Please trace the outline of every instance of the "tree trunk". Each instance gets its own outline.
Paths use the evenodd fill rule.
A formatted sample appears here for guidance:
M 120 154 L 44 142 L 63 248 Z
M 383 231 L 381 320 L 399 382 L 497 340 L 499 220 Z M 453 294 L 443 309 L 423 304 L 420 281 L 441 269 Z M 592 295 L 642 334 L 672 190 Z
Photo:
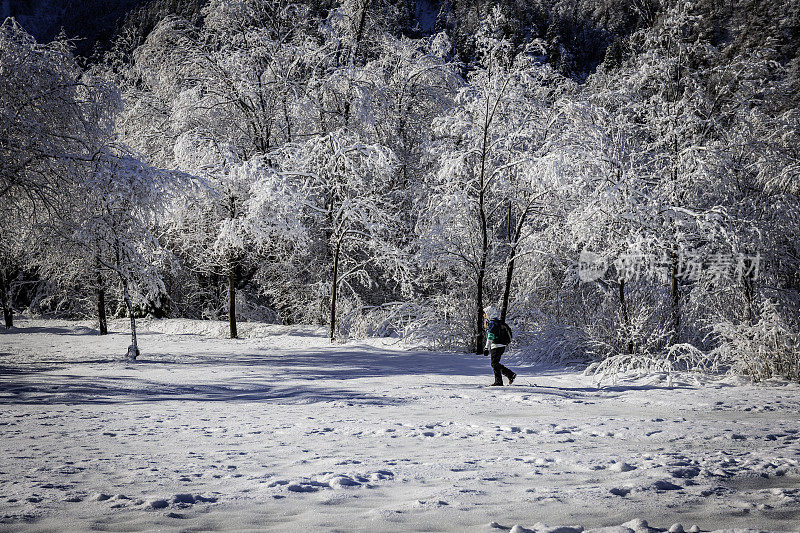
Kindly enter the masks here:
M 631 329 L 629 315 L 625 295 L 625 280 L 620 278 L 618 297 L 619 295 L 621 313 L 623 321 L 624 335 L 627 339 L 627 354 L 633 354 L 633 340 L 631 336 Z
M 510 296 L 510 292 L 513 276 L 515 261 L 516 246 L 511 248 L 511 249 L 507 266 L 506 276 L 503 297 L 502 305 L 500 313 L 500 320 L 505 321 L 507 314 Z
M 487 224 L 484 201 L 483 180 L 483 165 L 482 163 L 481 182 L 481 189 L 479 193 L 479 216 L 480 220 L 482 248 L 477 272 L 476 289 L 475 353 L 482 353 L 484 345 L 483 310 L 483 293 L 487 259 L 488 253 L 488 235 Z
M 236 267 L 235 263 L 232 259 L 229 264 L 228 279 L 228 302 L 230 338 L 234 339 L 238 337 L 236 317 Z
M 522 229 L 525 222 L 526 214 L 527 213 L 523 212 L 516 228 L 512 234 L 512 206 L 510 200 L 508 204 L 507 225 L 508 239 L 510 247 L 502 304 L 500 315 L 501 320 L 505 321 L 507 314 L 510 297 L 510 293 L 515 263 L 516 250 L 522 234 Z
M 743 279 L 745 299 L 745 309 L 748 325 L 752 325 L 755 323 L 754 298 L 754 292 L 753 279 L 747 274 Z
M 13 310 L 11 305 L 10 286 L 10 282 L 7 273 L 4 269 L 0 271 L 0 300 L 2 303 L 4 321 L 6 329 L 9 329 L 13 327 Z
M 340 251 L 341 241 L 337 240 L 336 246 L 334 254 L 332 279 L 330 311 L 330 341 L 334 342 L 335 338 L 336 320 L 336 309 L 338 290 L 338 266 Z
M 371 0 L 364 0 L 359 15 L 358 23 L 356 29 L 356 31 L 352 45 L 350 59 L 350 63 L 355 62 L 358 53 L 358 49 L 362 40 L 365 27 L 366 15 Z
M 482 246 L 477 275 L 476 308 L 475 353 L 479 354 L 483 352 L 484 344 L 483 309 L 483 293 L 487 259 L 488 253 L 488 235 L 483 184 L 485 159 L 485 135 L 484 138 L 484 153 L 482 154 L 480 187 L 479 198 L 479 212 L 481 232 L 481 238 Z
M 122 262 L 124 255 L 121 251 L 121 247 L 119 241 L 115 239 L 115 270 L 119 276 L 123 291 L 123 299 L 126 305 L 131 324 L 131 332 L 132 344 L 128 347 L 127 356 L 128 360 L 135 360 L 140 354 L 138 347 L 136 332 L 136 327 L 134 313 L 128 287 L 128 281 L 121 269 Z
M 98 267 L 97 274 L 97 308 L 99 324 L 99 335 L 105 335 L 108 333 L 107 326 L 107 322 L 105 298 L 105 292 L 101 273 Z
M 673 330 L 673 343 L 678 343 L 679 341 L 680 315 L 679 306 L 679 294 L 678 271 L 678 254 L 673 250 L 672 254 L 671 277 L 671 299 Z
M 138 347 L 136 331 L 136 327 L 134 314 L 132 304 L 129 293 L 127 280 L 122 276 L 123 296 L 129 316 L 131 325 L 131 334 L 132 344 L 129 346 L 127 356 L 130 359 L 136 359 L 140 354 Z
M 283 105 L 283 109 L 285 117 L 286 125 L 286 139 L 288 143 L 292 143 L 292 136 L 291 121 L 289 109 L 288 104 L 288 98 L 284 92 Z
M 485 183 L 488 135 L 491 122 L 489 107 L 489 100 L 486 99 L 486 113 L 484 119 L 480 160 L 479 180 L 478 213 L 481 232 L 481 253 L 477 273 L 476 310 L 475 353 L 482 353 L 484 345 L 483 310 L 483 288 L 486 271 L 486 266 L 488 254 L 488 240 L 487 217 L 485 209 Z
M 354 28 L 355 32 L 353 40 L 350 44 L 350 49 L 348 53 L 347 61 L 351 66 L 355 64 L 357 57 L 360 44 L 363 36 L 366 20 L 366 14 L 371 0 L 363 0 L 358 16 L 358 22 Z M 351 121 L 352 107 L 351 105 L 353 80 L 351 76 L 348 80 L 348 86 L 345 94 L 345 98 L 343 112 L 344 123 L 346 127 L 349 127 Z
M 97 290 L 97 307 L 99 323 L 99 335 L 106 335 L 108 332 L 107 326 L 107 322 L 105 298 L 105 292 L 103 287 L 99 287 Z
M 484 344 L 483 302 L 483 286 L 485 266 L 479 270 L 477 283 L 476 306 L 477 307 L 476 312 L 477 320 L 475 326 L 475 353 L 479 354 L 483 352 Z

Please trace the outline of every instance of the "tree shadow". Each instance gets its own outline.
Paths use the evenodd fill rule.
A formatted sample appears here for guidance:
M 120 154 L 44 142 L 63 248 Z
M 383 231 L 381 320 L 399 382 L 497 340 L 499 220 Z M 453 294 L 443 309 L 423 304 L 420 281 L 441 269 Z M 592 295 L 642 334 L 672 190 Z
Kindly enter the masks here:
M 0 404 L 101 404 L 164 401 L 312 403 L 342 401 L 382 405 L 396 405 L 405 401 L 377 391 L 382 386 L 356 385 L 352 380 L 386 378 L 406 376 L 441 376 L 441 386 L 446 389 L 484 388 L 492 374 L 489 358 L 474 354 L 465 354 L 385 349 L 366 345 L 336 345 L 294 350 L 283 345 L 272 350 L 267 342 L 242 354 L 241 346 L 219 345 L 219 352 L 197 353 L 180 346 L 145 353 L 137 362 L 127 362 L 123 359 L 96 358 L 73 361 L 40 361 L 15 365 L 0 365 Z M 658 385 L 620 384 L 607 387 L 535 385 L 525 382 L 535 376 L 555 375 L 557 370 L 525 366 L 509 358 L 521 376 L 510 390 L 538 395 L 556 396 L 567 399 L 602 399 L 629 391 L 668 390 L 687 387 L 669 387 Z M 173 376 L 187 370 L 222 368 L 248 369 L 246 374 L 233 373 L 233 377 L 217 383 L 166 383 L 139 373 L 155 369 L 165 370 Z M 88 365 L 103 368 L 101 376 L 87 376 L 77 369 Z M 62 328 L 27 328 L 33 332 L 61 333 Z M 481 383 L 463 385 L 463 378 L 480 377 Z M 114 368 L 124 368 L 127 376 L 113 376 Z
M 122 360 L 90 359 L 75 361 L 39 361 L 34 364 L 0 365 L 0 405 L 19 404 L 104 404 L 165 401 L 313 403 L 339 401 L 378 405 L 398 405 L 406 400 L 377 392 L 364 385 L 349 387 L 347 383 L 357 379 L 429 374 L 452 376 L 490 375 L 488 359 L 477 356 L 428 352 L 408 352 L 384 350 L 364 346 L 306 350 L 272 352 L 267 348 L 261 348 L 254 353 L 233 353 L 174 355 L 168 352 L 151 352 L 134 363 Z M 130 372 L 166 369 L 174 376 L 186 369 L 213 369 L 220 367 L 239 367 L 255 371 L 216 383 L 167 383 L 147 377 L 130 376 Z M 102 367 L 110 365 L 125 370 L 126 376 L 88 376 L 76 369 L 92 365 Z
M 99 405 L 179 401 L 184 402 L 266 403 L 277 402 L 287 404 L 309 404 L 340 401 L 372 405 L 393 405 L 403 403 L 400 399 L 384 397 L 366 392 L 334 387 L 317 387 L 294 384 L 283 386 L 242 379 L 223 384 L 173 384 L 135 378 L 93 377 L 74 375 L 57 375 L 43 378 L 3 383 L 0 389 L 0 405 L 22 404 L 33 405 L 47 405 L 64 404 L 68 405 L 95 404 Z
M 566 398 L 587 398 L 592 397 L 606 399 L 609 397 L 608 393 L 621 393 L 635 391 L 667 391 L 683 389 L 691 389 L 691 387 L 675 385 L 671 387 L 660 385 L 619 385 L 604 387 L 572 387 L 541 385 L 530 385 L 520 384 L 519 389 L 524 387 L 533 391 L 537 391 L 560 396 Z
M 7 330 L 0 328 L 0 334 L 14 335 L 19 334 L 29 334 L 38 333 L 62 335 L 74 336 L 95 335 L 99 336 L 99 330 L 85 326 L 72 326 L 68 327 L 48 326 L 23 326 L 21 327 L 15 326 L 11 329 Z
M 448 376 L 472 376 L 487 375 L 491 373 L 488 358 L 473 355 L 412 351 L 405 352 L 384 350 L 363 346 L 354 346 L 333 352 L 326 350 L 306 350 L 294 352 L 289 355 L 271 356 L 260 358 L 256 365 L 270 367 L 289 377 L 307 380 L 339 380 L 344 381 L 354 379 L 430 374 Z
M 220 367 L 240 367 L 263 368 L 265 372 L 289 379 L 310 380 L 337 380 L 342 381 L 366 378 L 429 374 L 452 376 L 475 376 L 492 374 L 489 359 L 471 354 L 463 354 L 417 351 L 405 351 L 385 350 L 368 346 L 348 346 L 342 347 L 296 350 L 281 347 L 279 353 L 274 353 L 266 346 L 247 353 L 185 354 L 176 355 L 170 351 L 149 351 L 136 360 L 135 365 L 155 365 L 195 367 L 199 366 Z M 78 361 L 70 364 L 84 364 L 92 361 Z

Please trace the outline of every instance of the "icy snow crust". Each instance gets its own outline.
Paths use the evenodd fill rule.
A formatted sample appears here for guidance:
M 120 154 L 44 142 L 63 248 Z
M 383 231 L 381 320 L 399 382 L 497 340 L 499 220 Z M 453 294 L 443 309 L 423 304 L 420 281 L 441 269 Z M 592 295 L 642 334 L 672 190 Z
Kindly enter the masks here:
M 87 323 L 20 320 L 18 329 L 0 334 L 0 530 L 74 530 L 444 531 L 573 533 L 583 531 L 626 532 L 738 529 L 797 531 L 800 526 L 800 450 L 798 386 L 776 383 L 761 386 L 677 376 L 671 389 L 663 377 L 629 380 L 598 388 L 591 378 L 574 371 L 523 367 L 511 353 L 503 361 L 521 374 L 512 387 L 490 387 L 489 359 L 474 355 L 415 352 L 379 340 L 330 345 L 321 329 L 242 324 L 243 340 L 224 339 L 225 324 L 181 320 L 142 322 L 141 361 L 131 364 L 120 360 L 128 343 L 123 321 L 112 323 L 116 333 L 99 338 Z

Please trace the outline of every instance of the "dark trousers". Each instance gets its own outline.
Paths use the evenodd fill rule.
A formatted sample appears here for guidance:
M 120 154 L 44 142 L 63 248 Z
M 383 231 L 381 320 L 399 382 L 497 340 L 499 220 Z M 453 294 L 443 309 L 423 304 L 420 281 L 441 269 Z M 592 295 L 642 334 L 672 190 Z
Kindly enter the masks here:
M 503 383 L 502 378 L 503 375 L 509 378 L 515 374 L 512 371 L 500 363 L 500 359 L 506 348 L 505 346 L 502 347 L 492 348 L 490 353 L 491 359 L 491 365 L 494 372 L 495 383 Z

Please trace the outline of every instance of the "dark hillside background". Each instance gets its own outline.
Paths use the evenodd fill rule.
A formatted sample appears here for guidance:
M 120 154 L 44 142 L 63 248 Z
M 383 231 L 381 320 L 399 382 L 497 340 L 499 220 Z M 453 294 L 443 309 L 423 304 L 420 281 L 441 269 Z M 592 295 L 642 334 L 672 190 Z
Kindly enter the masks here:
M 6 3 L 6 10 L 1 18 L 12 16 L 30 33 L 41 42 L 49 42 L 63 30 L 67 37 L 74 40 L 76 53 L 85 58 L 99 57 L 101 53 L 109 49 L 114 38 L 120 34 L 122 30 L 136 28 L 137 32 L 146 35 L 158 20 L 169 14 L 177 14 L 189 19 L 197 19 L 204 0 L 12 0 Z
M 519 47 L 536 41 L 543 45 L 549 62 L 574 79 L 581 81 L 605 60 L 611 68 L 624 59 L 628 48 L 627 37 L 639 29 L 657 24 L 667 4 L 658 0 L 502 0 L 495 2 L 484 0 L 407 0 L 392 3 L 399 35 L 420 36 L 445 29 L 453 38 L 461 60 L 469 61 L 473 48 L 472 36 L 493 7 L 499 6 L 512 22 L 503 30 Z M 193 22 L 199 21 L 204 0 L 3 0 L 1 17 L 12 16 L 40 41 L 47 42 L 63 30 L 67 37 L 74 39 L 77 54 L 91 60 L 110 48 L 115 37 L 122 35 L 127 46 L 137 46 L 160 19 L 169 14 L 179 15 Z M 791 70 L 800 75 L 797 59 L 800 46 L 800 0 L 701 0 L 692 3 L 693 10 L 702 16 L 707 34 L 712 42 L 733 57 L 753 49 L 768 47 L 774 50 L 776 61 L 791 65 Z M 337 3 L 330 0 L 305 0 L 318 13 L 324 13 Z

